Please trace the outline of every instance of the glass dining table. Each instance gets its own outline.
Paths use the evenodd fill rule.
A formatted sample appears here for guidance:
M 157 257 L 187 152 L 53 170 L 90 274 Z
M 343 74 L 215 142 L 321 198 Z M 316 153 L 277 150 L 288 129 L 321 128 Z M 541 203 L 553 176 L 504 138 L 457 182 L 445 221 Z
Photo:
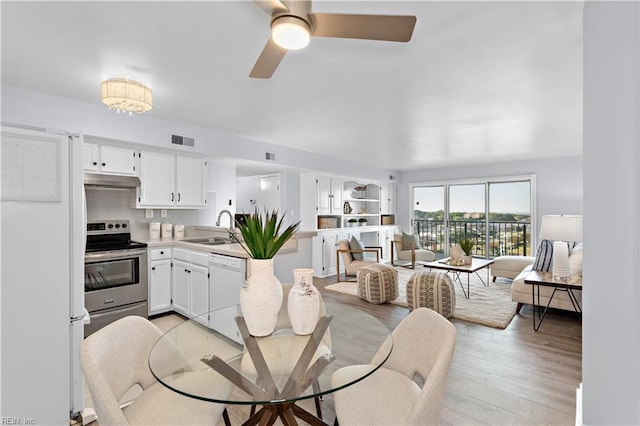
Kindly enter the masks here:
M 265 337 L 251 337 L 241 314 L 234 318 L 244 345 L 227 338 L 212 325 L 215 311 L 187 320 L 162 335 L 151 350 L 149 357 L 149 366 L 156 379 L 168 388 L 185 396 L 221 404 L 262 406 L 257 412 L 252 406 L 251 414 L 243 425 L 272 424 L 279 418 L 284 425 L 297 425 L 296 417 L 312 425 L 328 425 L 322 418 L 319 397 L 351 385 L 367 377 L 384 364 L 393 348 L 390 330 L 378 319 L 351 305 L 325 302 L 326 314 L 319 319 L 314 331 L 309 335 L 295 335 L 289 327 L 282 328 Z M 331 376 L 338 368 L 357 364 L 370 364 L 369 368 L 346 383 L 332 384 Z M 299 406 L 298 401 L 315 397 L 317 414 L 312 413 Z M 376 363 L 372 363 L 374 355 L 379 352 Z M 230 422 L 225 411 L 225 423 Z

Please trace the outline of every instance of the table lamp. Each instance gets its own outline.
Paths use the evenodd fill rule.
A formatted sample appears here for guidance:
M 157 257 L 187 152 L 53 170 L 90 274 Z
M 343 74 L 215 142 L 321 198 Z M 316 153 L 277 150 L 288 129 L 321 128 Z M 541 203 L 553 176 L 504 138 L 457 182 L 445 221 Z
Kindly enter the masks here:
M 544 215 L 542 219 L 540 237 L 547 240 L 553 241 L 553 260 L 552 275 L 554 279 L 567 280 L 570 278 L 569 262 L 569 254 L 568 243 L 578 242 L 582 241 L 582 224 L 583 220 L 581 215 Z

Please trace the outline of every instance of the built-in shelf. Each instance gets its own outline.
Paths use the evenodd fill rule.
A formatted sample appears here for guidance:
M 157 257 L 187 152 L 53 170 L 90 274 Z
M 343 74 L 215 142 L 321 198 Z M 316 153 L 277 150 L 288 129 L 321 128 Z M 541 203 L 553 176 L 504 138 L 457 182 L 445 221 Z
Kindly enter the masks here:
M 383 214 L 385 225 L 395 224 L 395 211 L 390 214 L 389 206 L 393 204 L 393 192 L 388 189 L 391 184 L 356 181 L 339 177 L 315 176 L 313 180 L 316 186 L 316 200 L 315 211 L 317 230 L 354 228 L 360 227 L 358 222 L 355 227 L 348 223 L 348 219 L 367 219 L 366 224 L 360 228 L 383 226 Z

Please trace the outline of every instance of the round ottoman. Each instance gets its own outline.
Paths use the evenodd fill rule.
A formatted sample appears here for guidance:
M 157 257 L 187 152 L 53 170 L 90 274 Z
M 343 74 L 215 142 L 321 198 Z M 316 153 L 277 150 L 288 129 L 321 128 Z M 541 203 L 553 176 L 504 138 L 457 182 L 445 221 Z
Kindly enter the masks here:
M 362 299 L 374 304 L 381 304 L 398 297 L 398 272 L 394 267 L 382 264 L 372 264 L 361 267 L 357 271 L 357 295 Z
M 443 271 L 421 271 L 413 274 L 409 279 L 406 286 L 407 303 L 409 311 L 422 307 L 431 309 L 439 313 L 446 318 L 452 317 L 455 309 L 455 291 L 453 283 L 451 279 L 447 273 Z

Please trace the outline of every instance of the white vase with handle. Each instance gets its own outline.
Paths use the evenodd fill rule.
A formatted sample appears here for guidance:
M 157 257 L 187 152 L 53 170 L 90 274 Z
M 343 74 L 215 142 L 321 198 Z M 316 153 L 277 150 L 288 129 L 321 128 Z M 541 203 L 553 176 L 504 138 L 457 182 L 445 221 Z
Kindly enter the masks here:
M 282 305 L 283 294 L 282 285 L 273 272 L 273 259 L 256 259 L 250 258 L 249 263 L 250 275 L 241 288 L 240 297 L 240 303 L 243 316 L 250 334 L 257 337 L 266 336 L 272 333 L 277 323 L 278 315 Z
M 319 314 L 320 298 L 318 290 L 313 284 L 313 269 L 293 269 L 294 283 L 289 293 L 287 304 L 289 319 L 294 333 L 298 335 L 307 335 L 312 333 L 315 328 L 318 321 Z

